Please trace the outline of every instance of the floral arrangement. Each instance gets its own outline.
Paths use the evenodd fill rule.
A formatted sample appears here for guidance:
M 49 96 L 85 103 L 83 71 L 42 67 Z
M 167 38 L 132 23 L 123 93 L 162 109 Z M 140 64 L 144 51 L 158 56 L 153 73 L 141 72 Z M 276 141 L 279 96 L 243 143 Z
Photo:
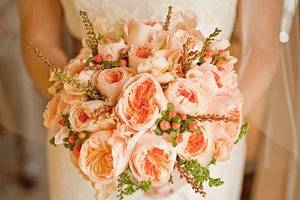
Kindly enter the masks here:
M 160 186 L 173 181 L 173 173 L 178 173 L 197 192 L 205 196 L 204 187 L 206 183 L 211 187 L 223 184 L 222 179 L 210 177 L 209 166 L 219 161 L 224 161 L 229 158 L 233 147 L 246 132 L 247 125 L 242 125 L 242 112 L 243 98 L 237 87 L 237 75 L 233 67 L 237 60 L 229 54 L 230 45 L 228 41 L 216 39 L 221 30 L 217 29 L 206 38 L 197 29 L 197 17 L 191 12 L 172 14 L 172 7 L 170 6 L 165 22 L 150 20 L 141 21 L 135 20 L 125 20 L 117 22 L 114 26 L 106 27 L 97 19 L 91 24 L 86 12 L 80 11 L 88 36 L 83 40 L 83 47 L 79 55 L 70 61 L 66 67 L 60 68 L 54 65 L 35 47 L 29 45 L 34 51 L 51 69 L 50 81 L 55 82 L 49 90 L 53 96 L 44 113 L 44 124 L 55 134 L 49 142 L 54 145 L 62 145 L 70 150 L 73 162 L 84 178 L 92 182 L 99 198 L 103 199 L 117 192 L 120 199 L 139 190 L 146 192 L 156 186 Z

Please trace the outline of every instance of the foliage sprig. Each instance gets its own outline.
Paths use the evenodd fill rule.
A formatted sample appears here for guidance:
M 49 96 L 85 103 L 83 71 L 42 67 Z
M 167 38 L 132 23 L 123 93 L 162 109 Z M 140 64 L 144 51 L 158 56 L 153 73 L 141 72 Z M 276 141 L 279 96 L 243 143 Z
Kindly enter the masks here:
M 234 143 L 235 144 L 236 144 L 244 137 L 245 137 L 248 131 L 250 126 L 249 127 L 249 122 L 248 124 L 247 122 L 243 124 L 240 131 L 238 138 Z
M 212 42 L 215 38 L 217 36 L 221 33 L 221 30 L 217 28 L 215 28 L 215 31 L 209 35 L 208 39 L 207 37 L 200 52 L 194 56 L 194 60 L 198 59 L 200 65 L 201 64 L 205 62 L 204 56 L 205 58 L 205 53 L 208 48 Z
M 100 100 L 105 100 L 107 99 L 106 96 L 102 95 L 98 90 L 89 83 L 83 83 L 79 80 L 71 76 L 66 73 L 60 68 L 51 63 L 47 57 L 43 55 L 41 51 L 37 48 L 32 46 L 32 44 L 30 43 L 28 43 L 28 48 L 32 49 L 36 56 L 39 58 L 48 66 L 55 77 L 57 79 L 63 83 L 66 84 L 68 84 L 74 87 L 79 90 L 79 91 L 85 93 L 83 94 L 87 96 L 90 98 Z
M 163 27 L 164 30 L 168 31 L 172 16 L 172 9 L 174 8 L 170 5 L 168 8 L 168 12 L 166 16 L 166 20 Z
M 86 42 L 92 51 L 93 55 L 96 55 L 98 51 L 98 42 L 97 38 L 99 38 L 96 33 L 95 34 L 94 28 L 90 20 L 89 19 L 87 12 L 83 11 L 79 11 L 79 14 L 81 17 L 85 27 L 87 36 L 88 36 L 85 41 L 87 41 Z
M 219 178 L 213 178 L 210 176 L 210 172 L 208 168 L 209 167 L 204 167 L 200 165 L 200 164 L 197 160 L 193 160 L 193 159 L 189 160 L 183 159 L 178 157 L 176 165 L 177 168 L 180 173 L 181 178 L 185 178 L 188 183 L 191 184 L 192 188 L 198 193 L 202 194 L 203 196 L 206 194 L 203 189 L 204 185 L 204 183 L 208 183 L 209 187 L 218 186 L 222 185 L 224 182 Z
M 126 196 L 131 195 L 140 190 L 144 192 L 148 192 L 151 188 L 151 182 L 149 181 L 144 181 L 138 182 L 132 175 L 130 171 L 130 169 L 126 169 L 119 177 L 117 188 L 119 193 L 118 196 L 118 197 L 120 200 L 124 198 Z

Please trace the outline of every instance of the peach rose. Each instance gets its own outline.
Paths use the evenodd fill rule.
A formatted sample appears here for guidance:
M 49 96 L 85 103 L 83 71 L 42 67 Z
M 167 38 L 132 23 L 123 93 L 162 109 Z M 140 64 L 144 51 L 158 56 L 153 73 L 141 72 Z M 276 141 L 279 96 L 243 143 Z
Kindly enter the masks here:
M 126 67 L 119 67 L 117 68 L 105 69 L 101 71 L 95 73 L 93 79 L 94 84 L 101 93 L 102 94 L 107 96 L 108 97 L 111 104 L 115 104 L 115 103 L 121 92 L 123 86 L 131 76 L 131 74 L 130 70 Z
M 196 116 L 203 113 L 207 111 L 207 107 L 209 102 L 208 96 L 199 88 L 197 86 L 194 82 L 188 79 L 180 78 L 173 81 L 175 82 L 170 83 L 168 87 L 165 92 L 166 98 L 167 96 L 168 101 L 174 105 L 176 111 L 180 112 L 194 116 Z
M 71 125 L 72 130 L 77 131 L 86 131 L 93 132 L 104 129 L 110 129 L 115 127 L 115 122 L 109 115 L 105 113 L 101 113 L 101 108 L 102 110 L 104 105 L 105 106 L 103 101 L 99 100 L 91 100 L 93 101 L 81 102 L 79 101 L 73 104 L 70 110 L 69 116 L 69 120 Z
M 130 46 L 141 46 L 151 41 L 153 37 L 153 33 L 157 31 L 161 31 L 162 29 L 162 25 L 159 23 L 155 21 L 130 21 L 126 23 L 125 22 L 124 29 L 125 35 L 127 38 L 127 44 Z
M 113 144 L 109 144 L 109 138 L 111 137 L 112 131 L 110 130 L 102 130 L 92 134 L 83 144 L 81 148 L 79 158 L 78 160 L 79 166 L 83 173 L 88 176 L 91 181 L 98 183 L 107 184 L 117 179 L 117 176 L 120 175 L 125 168 L 127 164 L 123 159 L 122 154 L 122 149 L 115 148 Z
M 173 171 L 176 158 L 177 154 L 173 149 L 168 142 L 167 142 L 161 137 L 149 132 L 142 136 L 142 137 L 137 143 L 130 158 L 129 162 L 131 170 L 133 174 L 138 181 L 150 180 L 153 186 L 157 186 L 165 184 L 169 181 L 170 175 Z
M 106 59 L 106 55 L 112 55 L 112 60 L 118 60 L 120 56 L 120 53 L 121 49 L 126 48 L 127 48 L 127 46 L 124 42 L 122 38 L 120 41 L 115 43 L 111 43 L 99 44 L 98 49 L 99 56 L 100 54 L 104 60 Z
M 167 101 L 163 93 L 162 89 L 160 85 L 151 75 L 147 74 L 139 74 L 129 80 L 124 86 L 123 91 L 115 108 L 117 113 L 121 120 L 123 122 L 130 128 L 135 131 L 146 130 L 153 126 L 155 122 L 160 115 L 160 112 L 166 109 Z
M 194 159 L 198 160 L 201 165 L 204 166 L 208 165 L 212 159 L 213 158 L 214 148 L 213 138 L 205 131 L 204 131 L 202 127 L 201 130 L 193 132 L 186 131 L 182 133 L 182 142 L 177 144 L 176 149 L 177 153 L 182 157 L 186 159 Z
M 218 126 L 215 126 L 215 129 L 211 129 L 212 131 L 216 131 L 216 134 L 219 130 L 219 133 L 214 136 L 214 155 L 213 157 L 218 161 L 225 161 L 229 159 L 234 145 L 234 140 L 222 132 L 223 131 L 219 129 L 222 127 Z
M 45 127 L 49 128 L 51 132 L 56 133 L 61 129 L 62 125 L 59 122 L 61 118 L 62 120 L 62 114 L 67 114 L 70 108 L 70 105 L 63 100 L 60 95 L 55 95 L 48 103 L 46 107 L 46 109 L 43 114 L 44 119 L 44 123 Z
M 206 113 L 210 113 L 222 115 L 226 115 L 231 116 L 236 118 L 238 120 L 235 122 L 225 122 L 221 121 L 217 122 L 212 122 L 210 123 L 210 127 L 214 129 L 218 129 L 218 131 L 213 131 L 214 133 L 221 132 L 222 132 L 229 137 L 234 141 L 237 139 L 241 129 L 242 123 L 242 113 L 243 99 L 241 93 L 237 90 L 226 94 L 221 94 L 217 96 L 209 107 Z

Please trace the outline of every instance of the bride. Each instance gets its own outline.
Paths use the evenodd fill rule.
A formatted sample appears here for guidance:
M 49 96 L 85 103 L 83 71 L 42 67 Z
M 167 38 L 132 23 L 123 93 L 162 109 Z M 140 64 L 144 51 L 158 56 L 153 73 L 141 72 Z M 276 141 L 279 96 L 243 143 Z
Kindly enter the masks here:
M 276 43 L 278 36 L 279 6 L 272 0 L 252 0 L 248 2 L 239 2 L 235 0 L 172 0 L 90 0 L 20 0 L 19 4 L 22 22 L 22 30 L 23 52 L 26 64 L 36 85 L 44 95 L 48 96 L 47 89 L 49 85 L 48 79 L 49 75 L 48 68 L 26 48 L 26 42 L 30 41 L 42 50 L 45 55 L 58 66 L 64 66 L 67 61 L 67 54 L 63 47 L 63 22 L 65 22 L 73 38 L 72 42 L 75 50 L 78 42 L 84 35 L 84 30 L 80 25 L 79 10 L 87 11 L 90 17 L 100 16 L 109 23 L 125 17 L 164 19 L 168 6 L 173 5 L 175 11 L 184 11 L 191 10 L 199 16 L 199 28 L 205 36 L 212 32 L 217 27 L 222 30 L 221 38 L 230 39 L 235 24 L 238 4 L 243 4 L 247 6 L 247 10 L 241 10 L 243 15 L 243 26 L 247 31 L 243 38 L 243 45 L 247 44 L 242 62 L 240 81 L 240 88 L 245 97 L 245 115 L 249 112 L 265 92 L 276 70 L 275 63 Z M 71 200 L 94 199 L 94 192 L 92 186 L 78 175 L 75 169 L 68 160 L 69 156 L 66 150 L 49 147 L 48 156 L 50 195 L 52 200 Z M 225 184 L 217 188 L 207 188 L 207 195 L 205 199 L 212 200 L 222 199 L 229 200 L 238 200 L 240 196 L 244 171 L 245 155 L 245 140 L 235 147 L 232 156 L 229 160 L 212 167 L 212 174 L 223 179 Z M 145 196 L 137 196 L 129 199 L 149 199 L 159 196 L 166 200 L 199 199 L 199 194 L 195 194 L 189 185 L 183 185 L 179 188 L 167 189 L 158 189 Z

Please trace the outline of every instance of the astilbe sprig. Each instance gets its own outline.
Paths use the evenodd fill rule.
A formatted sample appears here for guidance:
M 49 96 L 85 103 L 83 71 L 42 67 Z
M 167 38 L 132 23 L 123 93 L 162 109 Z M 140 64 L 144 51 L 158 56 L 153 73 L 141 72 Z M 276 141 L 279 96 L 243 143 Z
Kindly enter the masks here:
M 208 167 L 203 167 L 198 161 L 193 159 L 189 160 L 178 157 L 177 159 L 176 166 L 180 174 L 180 177 L 186 179 L 187 183 L 191 184 L 192 187 L 196 193 L 199 193 L 205 196 L 205 191 L 203 190 L 204 184 L 205 183 L 207 182 L 210 187 L 223 185 L 221 184 L 225 183 L 219 178 L 213 178 L 210 176 L 210 172 Z
M 151 188 L 151 181 L 137 181 L 132 175 L 129 168 L 128 168 L 119 176 L 117 188 L 118 192 L 119 192 L 118 197 L 120 200 L 124 198 L 126 196 L 131 195 L 140 190 L 144 192 L 148 192 Z
M 215 41 L 215 37 L 219 35 L 221 32 L 221 30 L 217 28 L 215 28 L 215 31 L 209 35 L 208 39 L 207 37 L 200 52 L 193 57 L 193 60 L 197 60 L 198 58 L 199 64 L 201 64 L 205 62 L 205 58 L 204 60 L 206 50 L 208 49 L 211 44 L 214 39 Z
M 98 51 L 98 39 L 96 38 L 99 38 L 96 33 L 94 29 L 93 25 L 89 19 L 87 12 L 79 10 L 79 14 L 81 17 L 85 27 L 87 36 L 88 36 L 85 40 L 88 45 L 92 51 L 93 55 L 96 55 Z
M 37 48 L 33 47 L 31 43 L 28 43 L 28 48 L 32 49 L 36 56 L 39 58 L 49 67 L 55 78 L 65 84 L 68 84 L 74 87 L 79 90 L 79 91 L 84 93 L 84 95 L 92 99 L 101 100 L 107 100 L 107 97 L 103 95 L 94 87 L 89 83 L 83 83 L 79 80 L 78 79 L 71 76 L 62 70 L 62 68 L 56 66 L 52 63 L 51 63 L 47 57 L 43 55 L 41 51 Z
M 205 115 L 200 115 L 196 117 L 196 120 L 203 122 L 206 121 L 211 122 L 218 121 L 222 121 L 226 123 L 229 122 L 238 122 L 238 120 L 237 116 L 233 115 L 227 115 L 211 114 L 203 114 Z
M 172 12 L 173 8 L 171 5 L 168 7 L 168 12 L 166 16 L 166 20 L 163 27 L 164 30 L 168 31 L 172 16 Z

